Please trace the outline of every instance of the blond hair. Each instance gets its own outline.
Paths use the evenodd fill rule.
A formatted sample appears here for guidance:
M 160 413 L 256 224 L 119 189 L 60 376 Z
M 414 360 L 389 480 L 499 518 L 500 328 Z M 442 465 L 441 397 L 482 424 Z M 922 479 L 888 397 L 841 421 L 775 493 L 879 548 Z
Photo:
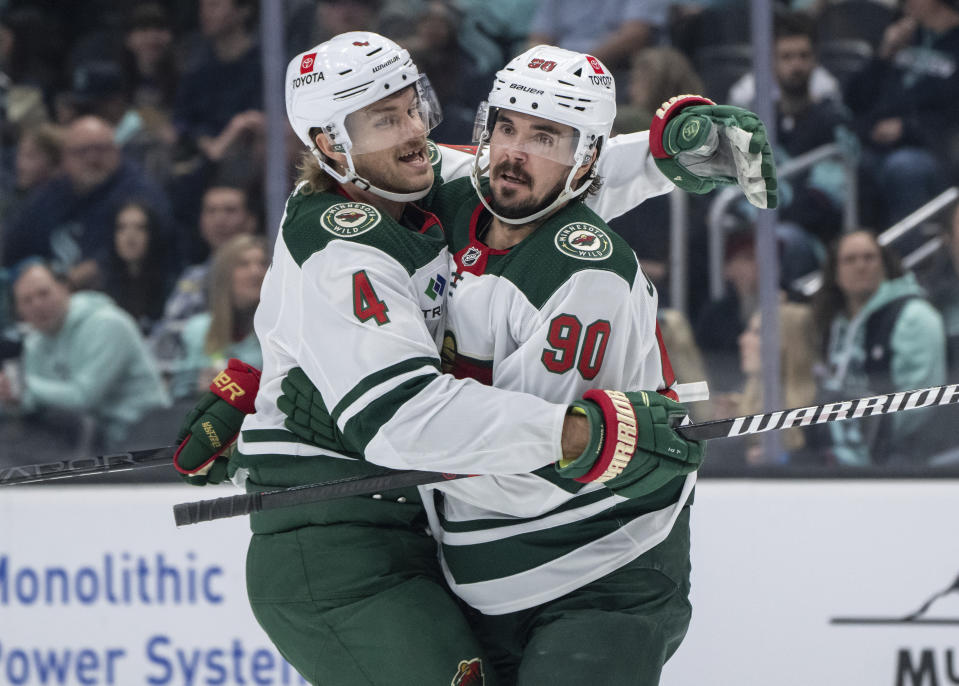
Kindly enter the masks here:
M 233 272 L 247 250 L 258 248 L 268 255 L 267 244 L 262 236 L 243 234 L 230 239 L 217 250 L 210 271 L 208 303 L 211 319 L 204 343 L 204 350 L 208 355 L 213 356 L 229 347 L 235 340 L 236 328 L 239 323 L 238 313 L 234 305 L 232 284 Z

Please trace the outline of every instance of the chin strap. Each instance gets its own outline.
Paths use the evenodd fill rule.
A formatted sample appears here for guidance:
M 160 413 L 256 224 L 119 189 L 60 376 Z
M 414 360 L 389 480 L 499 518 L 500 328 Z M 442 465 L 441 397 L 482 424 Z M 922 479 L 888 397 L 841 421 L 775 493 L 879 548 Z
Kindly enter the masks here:
M 429 193 L 432 184 L 421 190 L 405 193 L 399 193 L 383 189 L 376 186 L 356 173 L 351 156 L 347 151 L 346 156 L 348 169 L 346 174 L 340 173 L 328 162 L 320 151 L 314 147 L 311 151 L 318 161 L 321 167 L 340 184 L 354 184 L 362 190 L 367 191 L 385 199 L 398 202 L 409 202 L 421 199 Z
M 523 225 L 537 220 L 551 213 L 557 208 L 587 191 L 595 174 L 595 168 L 589 171 L 589 175 L 578 189 L 572 190 L 571 185 L 576 171 L 580 165 L 574 165 L 568 176 L 563 190 L 549 205 L 527 216 L 519 218 L 507 218 L 497 213 L 491 206 L 481 189 L 481 177 L 489 172 L 490 164 L 488 158 L 486 165 L 481 168 L 480 160 L 485 142 L 479 142 L 470 174 L 471 182 L 485 208 L 498 219 L 505 223 L 513 225 Z M 591 158 L 587 156 L 587 162 Z

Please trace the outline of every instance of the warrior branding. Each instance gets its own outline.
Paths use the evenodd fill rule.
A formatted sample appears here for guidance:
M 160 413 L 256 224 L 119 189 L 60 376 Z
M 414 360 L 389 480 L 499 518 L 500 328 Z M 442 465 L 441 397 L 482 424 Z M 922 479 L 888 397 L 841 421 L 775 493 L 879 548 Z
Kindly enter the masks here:
M 373 67 L 372 72 L 375 73 L 400 60 L 399 55 L 397 55 L 389 60 L 381 64 L 377 65 Z
M 298 77 L 294 79 L 292 85 L 294 89 L 299 87 L 317 82 L 321 80 L 325 80 L 324 74 L 321 71 L 316 73 L 310 73 L 304 76 Z
M 315 63 L 316 52 L 315 52 L 304 55 L 301 61 L 300 68 L 300 73 L 301 75 L 309 73 L 313 70 Z
M 612 245 L 608 236 L 604 231 L 593 225 L 581 222 L 576 222 L 565 226 L 556 233 L 555 244 L 560 251 L 578 259 L 593 260 L 605 259 L 612 254 Z
M 209 440 L 211 447 L 218 448 L 222 445 L 221 441 L 210 421 L 206 421 L 202 423 L 202 427 Z
M 362 203 L 352 202 L 334 204 L 323 213 L 320 222 L 324 229 L 340 237 L 352 237 L 364 233 L 380 222 L 381 215 L 373 206 Z
M 510 88 L 524 91 L 534 95 L 543 95 L 544 91 L 528 87 L 524 85 L 516 83 L 511 83 Z
M 771 413 L 736 418 L 726 435 L 730 437 L 835 421 L 887 414 L 899 411 L 928 407 L 934 404 L 945 405 L 959 402 L 959 384 L 927 388 L 911 391 L 906 391 L 814 406 L 778 411 Z

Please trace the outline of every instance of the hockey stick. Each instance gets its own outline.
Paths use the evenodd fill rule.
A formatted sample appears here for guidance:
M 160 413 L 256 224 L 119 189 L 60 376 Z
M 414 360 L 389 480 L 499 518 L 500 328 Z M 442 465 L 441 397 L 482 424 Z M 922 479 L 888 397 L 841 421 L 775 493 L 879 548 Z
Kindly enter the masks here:
M 791 409 L 705 422 L 676 427 L 676 431 L 689 440 L 707 440 L 742 436 L 769 431 L 885 414 L 926 407 L 959 403 L 959 384 L 952 384 Z M 467 477 L 463 475 L 408 470 L 387 472 L 373 477 L 357 477 L 336 481 L 186 503 L 174 505 L 174 516 L 177 527 L 266 510 L 357 495 L 364 495 L 398 488 L 423 485 Z
M 0 485 L 16 485 L 43 482 L 51 480 L 76 477 L 170 465 L 177 446 L 165 446 L 165 447 L 141 450 L 38 464 L 0 468 Z

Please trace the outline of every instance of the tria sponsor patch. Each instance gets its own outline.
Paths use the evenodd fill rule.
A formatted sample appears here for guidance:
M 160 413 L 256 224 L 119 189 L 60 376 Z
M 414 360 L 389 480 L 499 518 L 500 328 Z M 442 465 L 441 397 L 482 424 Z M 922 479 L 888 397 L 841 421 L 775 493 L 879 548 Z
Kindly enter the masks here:
M 352 202 L 336 203 L 326 210 L 321 217 L 320 222 L 324 229 L 340 237 L 353 237 L 364 233 L 372 228 L 381 221 L 381 216 L 378 210 L 372 206 L 364 203 Z
M 557 248 L 562 252 L 578 259 L 591 260 L 601 260 L 611 256 L 613 249 L 610 237 L 601 229 L 585 222 L 575 222 L 565 226 L 557 232 L 554 242 Z

